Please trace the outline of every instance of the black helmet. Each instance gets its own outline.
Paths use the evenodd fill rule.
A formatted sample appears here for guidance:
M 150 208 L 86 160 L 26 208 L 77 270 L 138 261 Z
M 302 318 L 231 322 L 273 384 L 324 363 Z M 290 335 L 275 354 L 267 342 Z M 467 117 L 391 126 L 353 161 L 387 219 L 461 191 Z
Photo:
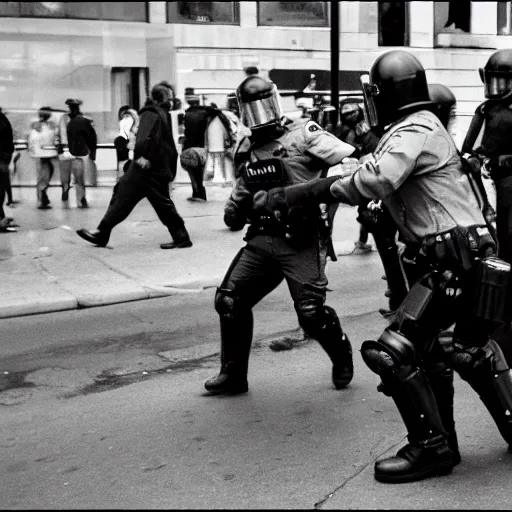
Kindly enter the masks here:
M 426 108 L 432 108 L 432 102 L 429 96 L 425 70 L 417 58 L 408 52 L 401 50 L 392 50 L 378 57 L 372 66 L 369 75 L 362 75 L 361 81 L 365 103 L 365 109 L 369 124 L 373 127 L 383 128 L 400 118 L 412 112 Z
M 238 87 L 236 92 L 242 123 L 251 129 L 255 129 L 280 124 L 282 113 L 277 88 L 273 82 L 265 80 L 258 76 L 254 75 L 245 79 Z
M 512 91 L 512 49 L 503 49 L 495 52 L 488 60 L 484 68 L 479 69 L 480 78 L 484 84 L 484 93 L 486 98 L 491 99 L 500 99 Z
M 431 100 L 434 102 L 437 108 L 436 113 L 443 125 L 448 128 L 449 121 L 455 117 L 456 99 L 451 90 L 447 87 L 441 84 L 429 84 L 428 88 Z

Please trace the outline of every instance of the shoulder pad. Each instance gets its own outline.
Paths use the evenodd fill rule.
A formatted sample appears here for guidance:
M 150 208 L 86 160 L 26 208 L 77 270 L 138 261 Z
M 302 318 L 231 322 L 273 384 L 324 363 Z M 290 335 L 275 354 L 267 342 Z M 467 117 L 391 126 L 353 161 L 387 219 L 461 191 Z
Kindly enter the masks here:
M 487 100 L 483 102 L 476 108 L 475 113 L 478 114 L 485 114 L 485 111 L 488 105 L 488 101 Z
M 309 132 L 314 132 L 323 131 L 323 130 L 320 125 L 318 125 L 315 121 L 309 120 L 308 120 L 305 126 L 306 131 Z

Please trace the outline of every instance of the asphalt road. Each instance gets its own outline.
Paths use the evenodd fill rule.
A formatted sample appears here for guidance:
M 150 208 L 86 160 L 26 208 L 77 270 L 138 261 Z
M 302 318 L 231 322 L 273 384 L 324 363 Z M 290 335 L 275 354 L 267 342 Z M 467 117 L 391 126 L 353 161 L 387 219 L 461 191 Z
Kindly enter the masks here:
M 463 461 L 450 476 L 399 486 L 380 484 L 373 479 L 373 463 L 378 457 L 395 452 L 405 439 L 405 430 L 391 400 L 376 391 L 378 378 L 364 365 L 358 351 L 363 340 L 377 336 L 386 325 L 375 310 L 385 304 L 381 265 L 377 255 L 347 256 L 328 266 L 331 291 L 327 300 L 338 312 L 354 346 L 356 376 L 348 389 L 336 392 L 330 381 L 330 362 L 314 341 L 297 342 L 292 350 L 275 352 L 268 348 L 277 333 L 296 333 L 296 318 L 284 285 L 255 307 L 255 339 L 250 366 L 250 393 L 236 397 L 213 397 L 205 395 L 202 383 L 218 371 L 218 320 L 213 308 L 213 290 L 98 308 L 0 320 L 0 408 L 0 492 L 2 509 L 118 508 L 229 509 L 512 509 L 509 487 L 512 459 L 492 422 L 468 385 L 456 379 L 456 417 Z

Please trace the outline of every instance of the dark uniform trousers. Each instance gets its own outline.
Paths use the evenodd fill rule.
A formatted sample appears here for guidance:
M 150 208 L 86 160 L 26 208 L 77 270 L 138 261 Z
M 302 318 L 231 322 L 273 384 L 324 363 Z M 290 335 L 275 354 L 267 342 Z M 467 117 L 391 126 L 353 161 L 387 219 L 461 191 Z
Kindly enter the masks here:
M 137 164 L 132 163 L 126 172 L 115 185 L 112 198 L 105 214 L 98 227 L 99 230 L 109 232 L 117 225 L 127 218 L 133 209 L 143 198 L 147 198 L 157 214 L 160 220 L 168 229 L 172 236 L 184 226 L 184 221 L 178 213 L 174 204 L 170 197 L 169 186 L 171 180 L 169 176 L 158 174 L 151 170 L 143 170 Z
M 298 315 L 300 310 L 300 305 L 305 302 L 312 302 L 322 306 L 325 300 L 328 281 L 325 275 L 326 255 L 326 249 L 318 239 L 312 241 L 300 250 L 290 246 L 284 238 L 280 236 L 257 235 L 248 242 L 232 265 L 228 270 L 223 282 L 222 287 L 231 291 L 236 297 L 242 309 L 250 309 L 280 284 L 285 278 Z
M 512 265 L 512 176 L 509 176 L 495 181 L 496 189 L 496 227 L 498 242 L 498 256 Z

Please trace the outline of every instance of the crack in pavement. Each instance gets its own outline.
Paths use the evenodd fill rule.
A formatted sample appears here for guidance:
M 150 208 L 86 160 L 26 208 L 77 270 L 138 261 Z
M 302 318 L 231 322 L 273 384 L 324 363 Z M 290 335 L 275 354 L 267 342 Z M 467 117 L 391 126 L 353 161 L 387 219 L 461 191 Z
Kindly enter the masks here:
M 314 504 L 314 509 L 318 510 L 331 498 L 339 491 L 343 488 L 352 480 L 356 477 L 370 465 L 370 464 L 375 463 L 376 460 L 389 451 L 394 449 L 398 446 L 403 443 L 407 436 L 404 436 L 400 441 L 387 448 L 380 453 L 365 464 L 348 477 L 337 487 L 333 491 L 329 493 L 323 498 Z

